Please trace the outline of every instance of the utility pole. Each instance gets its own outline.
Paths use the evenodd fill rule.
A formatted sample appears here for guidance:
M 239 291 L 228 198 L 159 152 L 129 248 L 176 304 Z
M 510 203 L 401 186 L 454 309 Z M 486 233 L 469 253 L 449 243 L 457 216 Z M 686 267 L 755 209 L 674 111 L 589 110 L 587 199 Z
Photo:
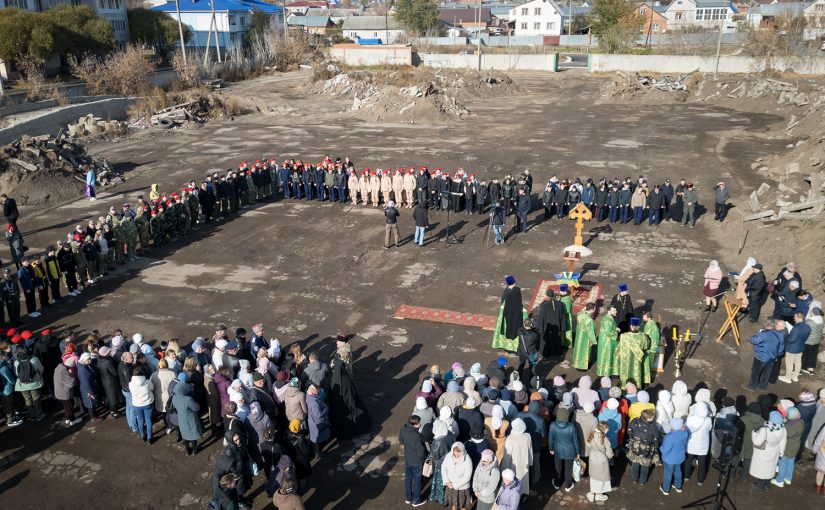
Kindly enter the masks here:
M 479 0 L 477 10 L 478 22 L 476 26 L 477 45 L 478 61 L 478 66 L 479 72 L 482 68 L 482 63 L 481 40 L 481 27 L 480 29 L 481 21 L 481 0 Z
M 287 17 L 287 11 L 285 7 L 285 0 L 281 1 L 282 10 L 282 14 L 284 34 L 284 39 L 288 44 L 289 38 L 288 32 Z
M 179 31 L 181 48 L 184 64 L 187 64 L 187 58 L 186 54 L 184 34 L 182 26 L 181 13 L 180 9 L 179 0 L 175 0 L 177 19 Z
M 211 22 L 214 27 L 215 31 L 215 40 L 216 46 L 217 60 L 219 63 L 222 62 L 219 37 L 219 32 L 215 14 L 214 0 L 210 0 L 212 21 Z M 226 28 L 229 30 L 229 27 Z M 228 19 L 228 12 L 227 17 Z
M 717 42 L 716 57 L 714 76 L 718 74 L 720 59 L 721 43 L 722 39 L 723 28 L 725 21 L 725 17 L 720 21 L 718 38 Z

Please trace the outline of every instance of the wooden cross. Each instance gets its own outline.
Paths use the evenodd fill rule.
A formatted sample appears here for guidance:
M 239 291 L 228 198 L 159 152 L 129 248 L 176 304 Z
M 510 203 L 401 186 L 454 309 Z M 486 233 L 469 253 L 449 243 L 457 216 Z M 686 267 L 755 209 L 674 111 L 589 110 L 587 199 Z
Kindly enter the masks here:
M 579 203 L 569 212 L 568 217 L 571 219 L 577 220 L 575 225 L 576 229 L 576 235 L 574 241 L 574 246 L 583 246 L 583 241 L 582 232 L 583 234 L 584 221 L 588 221 L 592 218 L 592 214 L 588 207 L 586 207 L 583 203 Z
M 574 246 L 583 246 L 583 241 L 582 232 L 583 234 L 584 221 L 588 221 L 593 218 L 591 211 L 582 203 L 578 203 L 568 214 L 569 218 L 577 220 L 575 225 L 576 229 L 576 235 L 574 241 Z M 568 269 L 571 274 L 574 270 L 575 262 L 581 260 L 580 253 L 569 252 L 571 256 L 566 256 L 564 260 L 568 260 Z

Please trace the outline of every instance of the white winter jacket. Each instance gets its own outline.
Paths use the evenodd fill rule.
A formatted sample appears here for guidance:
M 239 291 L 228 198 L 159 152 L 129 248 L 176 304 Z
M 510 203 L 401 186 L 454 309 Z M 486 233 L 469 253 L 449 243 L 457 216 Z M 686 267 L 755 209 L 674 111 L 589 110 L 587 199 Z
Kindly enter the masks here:
M 765 480 L 774 478 L 780 455 L 784 452 L 787 438 L 787 430 L 783 427 L 777 430 L 771 430 L 766 425 L 756 430 L 752 431 L 753 449 L 753 456 L 751 462 L 749 474 L 755 478 Z M 764 445 L 764 448 L 757 447 Z
M 708 416 L 708 410 L 706 406 L 702 405 L 695 408 L 694 414 L 690 415 L 685 422 L 686 427 L 690 433 L 690 437 L 687 446 L 687 453 L 694 455 L 707 455 L 710 445 L 710 437 L 712 429 L 712 421 Z
M 674 408 L 674 417 L 684 418 L 688 416 L 690 407 L 692 402 L 692 398 L 688 392 L 687 386 L 682 380 L 676 380 L 673 385 L 671 402 L 672 401 Z
M 146 379 L 145 376 L 139 375 L 133 375 L 130 381 L 129 385 L 132 401 L 132 405 L 135 407 L 142 407 L 153 404 L 154 400 L 153 386 L 152 382 Z

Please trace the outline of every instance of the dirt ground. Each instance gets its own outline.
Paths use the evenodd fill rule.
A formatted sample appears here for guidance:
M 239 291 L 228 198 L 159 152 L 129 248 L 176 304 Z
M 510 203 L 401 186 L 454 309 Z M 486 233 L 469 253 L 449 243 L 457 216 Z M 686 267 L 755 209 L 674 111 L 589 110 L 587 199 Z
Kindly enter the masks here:
M 45 314 L 32 327 L 139 331 L 157 341 L 176 335 L 189 344 L 196 336 L 208 336 L 218 320 L 234 327 L 264 322 L 267 334 L 327 355 L 335 347 L 329 337 L 339 331 L 353 333 L 355 380 L 375 422 L 371 433 L 351 443 L 335 443 L 314 469 L 304 500 L 308 509 L 403 508 L 403 464 L 396 435 L 414 405 L 412 396 L 430 364 L 487 362 L 495 357 L 489 332 L 456 326 L 392 319 L 393 312 L 400 303 L 495 315 L 505 273 L 515 275 L 528 301 L 538 281 L 562 269 L 561 250 L 573 241 L 572 221 L 543 221 L 539 210 L 530 214 L 531 231 L 510 238 L 502 248 L 485 245 L 483 216 L 451 215 L 452 229 L 464 242 L 454 246 L 437 241 L 446 233 L 446 215 L 432 214 L 428 244 L 421 249 L 411 243 L 413 228 L 409 210 L 402 210 L 400 229 L 405 239 L 400 249 L 383 250 L 384 221 L 379 209 L 290 200 L 265 203 L 217 225 L 203 226 L 188 239 L 167 246 Z M 352 158 L 359 168 L 428 164 L 452 171 L 461 166 L 482 178 L 530 169 L 538 191 L 550 175 L 600 178 L 644 175 L 653 182 L 684 177 L 696 182 L 705 206 L 712 202 L 711 188 L 720 178 L 731 181 L 736 212 L 760 181 L 749 165 L 756 158 L 777 152 L 788 143 L 779 126 L 788 119 L 775 112 L 744 111 L 703 103 L 644 104 L 598 101 L 605 78 L 569 72 L 557 74 L 512 74 L 521 91 L 518 95 L 468 103 L 471 115 L 449 123 L 363 123 L 346 111 L 353 100 L 300 93 L 306 73 L 266 77 L 231 86 L 225 93 L 242 95 L 261 112 L 160 135 L 91 146 L 90 152 L 126 169 L 128 181 L 92 203 L 83 199 L 34 214 L 23 208 L 19 223 L 29 246 L 38 251 L 90 217 L 147 191 L 152 182 L 167 190 L 206 173 L 263 157 L 321 159 L 324 154 Z M 210 497 L 209 475 L 220 445 L 211 442 L 196 458 L 186 457 L 172 438 L 162 436 L 148 449 L 129 433 L 121 418 L 64 430 L 55 401 L 48 401 L 49 420 L 0 432 L 0 493 L 11 508 L 83 509 L 100 507 L 154 509 L 203 508 Z M 723 319 L 721 310 L 705 321 L 697 304 L 702 298 L 702 275 L 709 260 L 719 258 L 727 270 L 739 270 L 744 259 L 729 239 L 739 239 L 739 222 L 717 224 L 704 212 L 694 230 L 666 222 L 659 227 L 616 225 L 587 232 L 593 254 L 587 261 L 584 278 L 604 284 L 607 299 L 626 281 L 637 306 L 648 305 L 660 323 L 703 333 L 683 375 L 690 388 L 705 382 L 715 394 L 754 399 L 756 395 L 742 390 L 752 359 L 746 340 L 755 328 L 742 323 L 743 346 L 737 347 L 729 335 L 719 344 L 714 339 Z M 654 469 L 651 482 L 643 489 L 629 483 L 629 467 L 620 462 L 613 477 L 619 483 L 606 506 L 612 508 L 674 508 L 713 494 L 717 471 L 712 470 L 703 488 L 691 480 L 683 494 L 660 495 L 661 469 Z M 809 461 L 798 467 L 793 485 L 757 497 L 742 478 L 730 483 L 729 491 L 737 508 L 804 504 L 813 501 L 813 466 Z M 549 481 L 552 461 L 542 452 L 543 480 L 523 508 L 586 507 L 586 481 L 569 493 L 553 491 Z M 580 375 L 565 362 L 539 367 L 543 378 L 561 374 L 574 382 Z M 778 250 L 759 259 L 772 274 L 788 257 Z M 674 367 L 670 361 L 651 389 L 671 386 Z M 771 386 L 780 397 L 799 395 L 802 384 Z M 254 508 L 272 508 L 259 490 Z M 821 378 L 803 380 L 811 390 L 824 386 Z M 803 278 L 814 271 L 802 266 Z

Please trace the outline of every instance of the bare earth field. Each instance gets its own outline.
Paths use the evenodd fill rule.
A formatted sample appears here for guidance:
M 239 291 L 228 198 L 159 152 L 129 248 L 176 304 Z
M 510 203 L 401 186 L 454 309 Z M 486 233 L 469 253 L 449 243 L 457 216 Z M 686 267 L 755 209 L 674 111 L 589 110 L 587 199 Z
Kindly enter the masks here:
M 446 215 L 431 214 L 432 227 L 426 247 L 413 246 L 410 210 L 402 210 L 401 231 L 406 240 L 399 250 L 383 250 L 384 219 L 379 209 L 290 200 L 265 203 L 217 225 L 203 225 L 187 239 L 168 245 L 43 315 L 32 327 L 137 331 L 158 340 L 176 336 L 189 343 L 197 336 L 210 336 L 217 321 L 236 327 L 265 322 L 268 335 L 329 355 L 335 346 L 328 337 L 339 331 L 354 333 L 355 381 L 373 416 L 373 431 L 353 443 L 337 444 L 316 464 L 304 500 L 308 509 L 403 508 L 403 462 L 396 435 L 415 403 L 411 397 L 430 364 L 487 362 L 495 357 L 489 332 L 462 327 L 392 319 L 393 312 L 400 303 L 495 315 L 505 273 L 515 275 L 528 302 L 539 280 L 563 269 L 561 250 L 573 241 L 572 221 L 543 221 L 541 211 L 531 213 L 531 229 L 498 247 L 484 245 L 485 216 L 452 216 L 452 231 L 464 239 L 461 245 L 445 245 Z M 535 194 L 551 175 L 587 178 L 645 175 L 651 182 L 693 180 L 711 211 L 712 187 L 719 179 L 730 181 L 736 208 L 743 208 L 748 193 L 761 182 L 749 165 L 755 158 L 778 152 L 787 142 L 765 134 L 787 120 L 782 115 L 693 103 L 639 104 L 601 101 L 600 88 L 606 79 L 567 71 L 558 75 L 514 74 L 520 93 L 468 104 L 471 114 L 453 122 L 381 124 L 361 122 L 345 111 L 353 100 L 299 92 L 308 75 L 297 73 L 262 78 L 231 86 L 226 93 L 240 95 L 262 111 L 189 130 L 157 132 L 114 143 L 97 143 L 89 152 L 129 169 L 126 183 L 106 192 L 96 204 L 82 200 L 35 213 L 23 209 L 20 224 L 29 245 L 38 251 L 79 224 L 147 191 L 152 182 L 169 191 L 208 172 L 264 157 L 319 159 L 325 154 L 352 158 L 358 167 L 438 166 L 453 173 L 459 165 L 480 178 L 532 170 Z M 147 449 L 130 433 L 121 418 L 64 430 L 56 401 L 47 401 L 48 421 L 0 431 L 0 507 L 20 509 L 203 509 L 210 496 L 209 475 L 220 445 L 213 442 L 193 459 L 156 425 L 157 442 Z M 648 303 L 661 324 L 698 329 L 703 272 L 709 260 L 719 258 L 726 270 L 738 271 L 747 253 L 737 256 L 738 220 L 719 227 L 706 212 L 692 231 L 667 222 L 658 227 L 619 225 L 592 237 L 585 279 L 603 283 L 607 300 L 620 282 L 627 282 L 638 307 Z M 731 337 L 714 342 L 723 318 L 721 310 L 710 317 L 683 377 L 690 388 L 701 382 L 738 398 L 750 368 L 751 352 L 745 341 L 755 328 L 743 323 L 744 346 L 737 348 Z M 661 469 L 654 469 L 650 483 L 641 489 L 629 482 L 629 467 L 619 462 L 613 478 L 620 481 L 606 506 L 612 508 L 676 508 L 713 493 L 717 471 L 712 470 L 703 488 L 691 480 L 683 494 L 660 495 Z M 813 503 L 813 466 L 808 461 L 797 467 L 793 485 L 756 497 L 746 480 L 733 481 L 728 488 L 737 507 L 785 508 Z M 549 479 L 552 461 L 545 451 L 538 497 L 529 498 L 523 508 L 586 507 L 586 481 L 569 493 L 553 491 Z M 565 363 L 541 366 L 541 376 L 565 375 L 572 382 L 580 375 Z M 774 274 L 789 255 L 765 253 L 759 260 Z M 653 391 L 673 384 L 673 366 L 671 362 L 653 384 Z M 798 395 L 801 385 L 778 384 L 779 397 Z M 260 491 L 254 508 L 273 508 Z M 824 381 L 807 379 L 810 389 L 822 387 Z

